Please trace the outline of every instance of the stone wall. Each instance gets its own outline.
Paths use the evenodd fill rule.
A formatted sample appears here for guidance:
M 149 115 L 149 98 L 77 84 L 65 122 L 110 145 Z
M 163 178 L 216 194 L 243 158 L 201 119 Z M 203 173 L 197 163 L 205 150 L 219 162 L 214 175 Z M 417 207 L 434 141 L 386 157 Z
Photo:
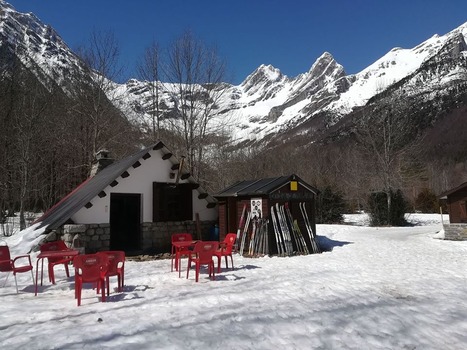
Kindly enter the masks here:
M 452 223 L 450 224 L 446 224 L 444 225 L 445 237 L 446 240 L 467 240 L 467 224 L 456 223 Z
M 191 233 L 194 239 L 206 240 L 210 239 L 209 234 L 211 227 L 217 222 L 211 221 L 200 222 L 200 227 L 201 237 L 196 236 L 197 229 L 196 228 L 196 222 L 190 221 L 185 221 L 181 222 L 150 222 L 142 224 L 142 245 L 144 252 L 156 253 L 171 252 L 171 235 L 174 233 Z
M 174 233 L 192 233 L 194 239 L 210 240 L 211 228 L 218 222 L 214 221 L 208 221 L 200 222 L 200 227 L 201 237 L 196 237 L 196 222 L 192 221 L 184 221 L 180 222 L 149 222 L 141 224 L 141 253 L 159 253 L 170 252 L 171 248 L 171 235 Z M 98 251 L 109 250 L 111 233 L 110 230 L 110 224 L 82 224 L 78 225 L 65 225 L 60 229 L 52 232 L 48 234 L 44 241 L 51 241 L 59 239 L 63 239 L 69 247 L 81 249 L 83 253 L 94 253 Z

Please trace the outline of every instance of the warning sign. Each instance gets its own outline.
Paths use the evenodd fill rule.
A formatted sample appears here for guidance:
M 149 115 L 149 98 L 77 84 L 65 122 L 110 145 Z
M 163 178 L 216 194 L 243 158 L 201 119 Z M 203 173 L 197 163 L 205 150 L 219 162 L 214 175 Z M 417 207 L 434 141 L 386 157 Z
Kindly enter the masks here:
M 258 219 L 262 217 L 262 199 L 260 198 L 256 199 L 251 199 L 251 218 L 258 218 Z

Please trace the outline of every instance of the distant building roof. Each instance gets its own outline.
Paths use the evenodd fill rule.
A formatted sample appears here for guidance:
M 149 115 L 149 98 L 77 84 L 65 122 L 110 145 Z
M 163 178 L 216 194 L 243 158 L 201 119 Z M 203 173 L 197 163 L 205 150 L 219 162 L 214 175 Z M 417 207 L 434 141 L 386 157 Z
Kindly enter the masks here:
M 454 193 L 467 187 L 467 182 L 465 182 L 460 185 L 450 190 L 444 192 L 439 195 L 439 198 L 442 199 L 447 199 L 448 196 Z
M 291 181 L 298 181 L 303 186 L 311 192 L 318 194 L 319 190 L 303 181 L 301 178 L 294 174 L 287 176 L 283 176 L 271 178 L 266 178 L 254 180 L 239 181 L 221 191 L 214 195 L 214 197 L 234 197 L 243 196 L 266 195 L 275 191 L 286 185 Z

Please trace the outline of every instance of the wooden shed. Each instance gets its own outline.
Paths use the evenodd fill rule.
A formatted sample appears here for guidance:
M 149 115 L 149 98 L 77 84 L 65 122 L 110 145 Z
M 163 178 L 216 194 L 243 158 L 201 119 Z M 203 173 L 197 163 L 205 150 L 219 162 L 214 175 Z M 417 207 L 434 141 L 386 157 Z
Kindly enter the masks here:
M 459 186 L 448 191 L 447 191 L 440 195 L 440 199 L 446 200 L 447 205 L 450 219 L 450 223 L 467 223 L 467 181 Z
M 221 240 L 230 232 L 237 233 L 238 237 L 237 244 L 241 249 L 242 239 L 248 249 L 243 250 L 243 254 L 255 255 L 272 254 L 287 255 L 298 253 L 307 253 L 318 252 L 316 240 L 316 207 L 318 190 L 304 181 L 297 175 L 293 175 L 242 181 L 238 182 L 213 195 L 218 200 L 219 216 L 219 231 Z
M 467 240 L 467 182 L 464 183 L 456 187 L 441 194 L 439 198 L 446 201 L 449 214 L 449 219 L 450 223 L 444 225 L 445 235 L 445 239 L 458 240 Z

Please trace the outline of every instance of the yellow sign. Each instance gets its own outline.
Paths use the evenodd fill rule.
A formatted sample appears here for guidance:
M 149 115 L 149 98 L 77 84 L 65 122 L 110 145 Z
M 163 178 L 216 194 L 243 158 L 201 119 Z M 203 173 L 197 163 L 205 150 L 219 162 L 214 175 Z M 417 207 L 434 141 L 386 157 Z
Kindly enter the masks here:
M 291 181 L 290 184 L 290 190 L 293 191 L 297 191 L 298 189 L 298 182 L 296 181 Z

